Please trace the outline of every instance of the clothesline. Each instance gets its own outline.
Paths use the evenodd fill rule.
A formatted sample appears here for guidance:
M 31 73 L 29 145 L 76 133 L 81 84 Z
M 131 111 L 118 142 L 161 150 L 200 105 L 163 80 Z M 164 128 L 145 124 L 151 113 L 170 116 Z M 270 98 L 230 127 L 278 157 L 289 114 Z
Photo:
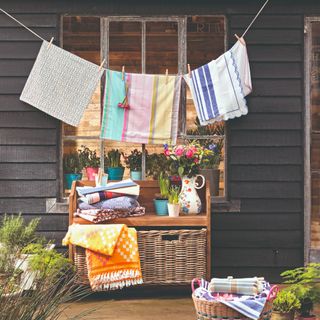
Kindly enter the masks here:
M 37 37 L 43 41 L 47 41 L 37 33 L 28 27 L 20 21 L 14 17 L 6 11 L 4 9 L 0 8 L 0 11 L 6 15 L 20 25 Z M 241 37 L 236 36 L 238 40 L 244 38 L 244 37 L 251 27 L 255 21 L 261 13 L 270 0 L 266 0 L 262 7 L 260 9 L 250 23 L 246 29 L 243 33 Z M 99 70 L 103 67 L 105 60 L 105 58 L 100 65 L 100 69 Z M 51 38 L 49 45 L 51 44 L 54 38 Z M 168 72 L 166 69 L 166 77 L 168 73 Z M 124 74 L 124 69 L 122 71 Z

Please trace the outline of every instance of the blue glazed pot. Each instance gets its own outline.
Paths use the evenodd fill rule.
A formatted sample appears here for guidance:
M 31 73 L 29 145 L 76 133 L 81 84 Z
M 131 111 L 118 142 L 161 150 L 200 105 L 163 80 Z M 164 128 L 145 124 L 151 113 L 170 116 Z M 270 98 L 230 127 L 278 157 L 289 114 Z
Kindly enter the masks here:
M 65 189 L 71 189 L 73 181 L 80 180 L 82 179 L 82 175 L 81 173 L 79 174 L 74 173 L 70 173 L 68 174 L 64 174 L 65 182 Z
M 108 179 L 109 180 L 122 180 L 124 172 L 124 167 L 109 167 L 108 169 L 107 167 Z
M 141 180 L 142 178 L 142 172 L 140 171 L 130 171 L 130 176 L 132 180 Z
M 167 203 L 168 205 L 168 200 L 157 199 L 153 199 L 154 203 L 155 210 L 157 215 L 161 216 L 165 216 L 168 215 L 168 208 Z

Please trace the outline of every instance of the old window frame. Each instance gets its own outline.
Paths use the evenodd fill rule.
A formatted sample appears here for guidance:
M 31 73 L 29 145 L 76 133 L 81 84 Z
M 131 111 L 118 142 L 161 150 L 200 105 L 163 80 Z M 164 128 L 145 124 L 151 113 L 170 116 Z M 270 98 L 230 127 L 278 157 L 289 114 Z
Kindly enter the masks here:
M 178 26 L 178 75 L 187 74 L 187 18 L 192 15 L 160 16 L 122 16 L 94 16 L 100 19 L 100 60 L 104 62 L 103 67 L 108 68 L 109 64 L 109 58 L 108 54 L 109 48 L 109 26 L 110 22 L 140 22 L 142 27 L 141 52 L 141 65 L 142 73 L 146 72 L 146 24 L 149 22 L 175 22 Z M 180 108 L 180 117 L 181 121 L 179 125 L 178 137 L 182 139 L 206 139 L 214 137 L 210 136 L 187 135 L 186 118 L 187 120 L 186 99 L 186 88 L 184 84 L 182 88 Z M 101 168 L 104 168 L 104 151 L 106 144 L 106 140 L 93 136 L 89 137 L 65 136 L 61 124 L 61 147 L 60 176 L 63 177 L 62 161 L 64 140 L 70 140 L 79 138 L 92 139 L 96 139 L 100 141 Z M 225 122 L 225 134 L 220 138 L 224 140 L 224 192 L 223 196 L 214 196 L 215 202 L 225 202 L 227 199 L 227 168 L 227 131 L 229 131 Z M 225 15 L 218 14 L 214 15 L 199 15 L 197 16 L 205 17 L 224 18 L 224 47 L 227 48 L 228 33 L 227 26 L 227 18 Z M 76 16 L 85 17 L 88 15 L 79 15 L 74 14 L 70 15 L 65 15 L 61 16 L 61 22 L 60 43 L 63 48 L 63 17 L 70 16 Z M 105 81 L 103 76 L 101 83 L 101 105 L 103 105 L 104 83 Z M 63 192 L 63 186 L 62 179 L 60 179 L 61 195 Z M 145 168 L 145 158 L 143 156 L 142 167 Z M 142 145 L 142 151 L 146 147 Z

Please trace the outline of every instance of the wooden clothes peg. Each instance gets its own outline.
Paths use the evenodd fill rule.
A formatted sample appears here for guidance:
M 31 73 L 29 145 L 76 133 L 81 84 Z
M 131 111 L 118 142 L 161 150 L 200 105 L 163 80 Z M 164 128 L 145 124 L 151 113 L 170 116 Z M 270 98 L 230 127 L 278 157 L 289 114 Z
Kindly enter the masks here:
M 191 71 L 190 64 L 187 64 L 188 72 L 190 79 L 191 77 Z
M 52 37 L 48 45 L 48 48 L 50 48 L 53 42 L 54 38 L 55 37 Z
M 236 33 L 235 36 L 236 37 L 238 41 L 240 41 L 241 44 L 246 45 L 246 44 L 243 38 L 240 38 Z
M 122 81 L 124 81 L 125 71 L 125 66 L 122 66 Z
M 166 78 L 166 82 L 165 82 L 167 85 L 168 81 L 168 69 L 166 69 L 166 74 L 165 72 Z
M 101 70 L 106 60 L 105 58 L 101 63 L 99 67 L 99 72 Z

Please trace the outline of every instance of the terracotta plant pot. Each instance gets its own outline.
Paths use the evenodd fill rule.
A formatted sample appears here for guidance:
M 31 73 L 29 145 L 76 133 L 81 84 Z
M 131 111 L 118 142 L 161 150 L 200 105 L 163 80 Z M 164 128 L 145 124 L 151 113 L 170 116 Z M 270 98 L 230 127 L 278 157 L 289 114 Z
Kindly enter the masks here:
M 272 314 L 271 320 L 293 320 L 294 318 L 294 313 L 293 311 L 286 313 L 279 312 L 277 311 L 273 311 Z
M 178 217 L 179 215 L 180 209 L 180 205 L 178 204 L 172 204 L 168 203 L 168 209 L 169 217 Z
M 95 181 L 95 174 L 99 173 L 98 172 L 98 168 L 88 167 L 85 168 L 86 170 L 87 179 L 90 181 Z

